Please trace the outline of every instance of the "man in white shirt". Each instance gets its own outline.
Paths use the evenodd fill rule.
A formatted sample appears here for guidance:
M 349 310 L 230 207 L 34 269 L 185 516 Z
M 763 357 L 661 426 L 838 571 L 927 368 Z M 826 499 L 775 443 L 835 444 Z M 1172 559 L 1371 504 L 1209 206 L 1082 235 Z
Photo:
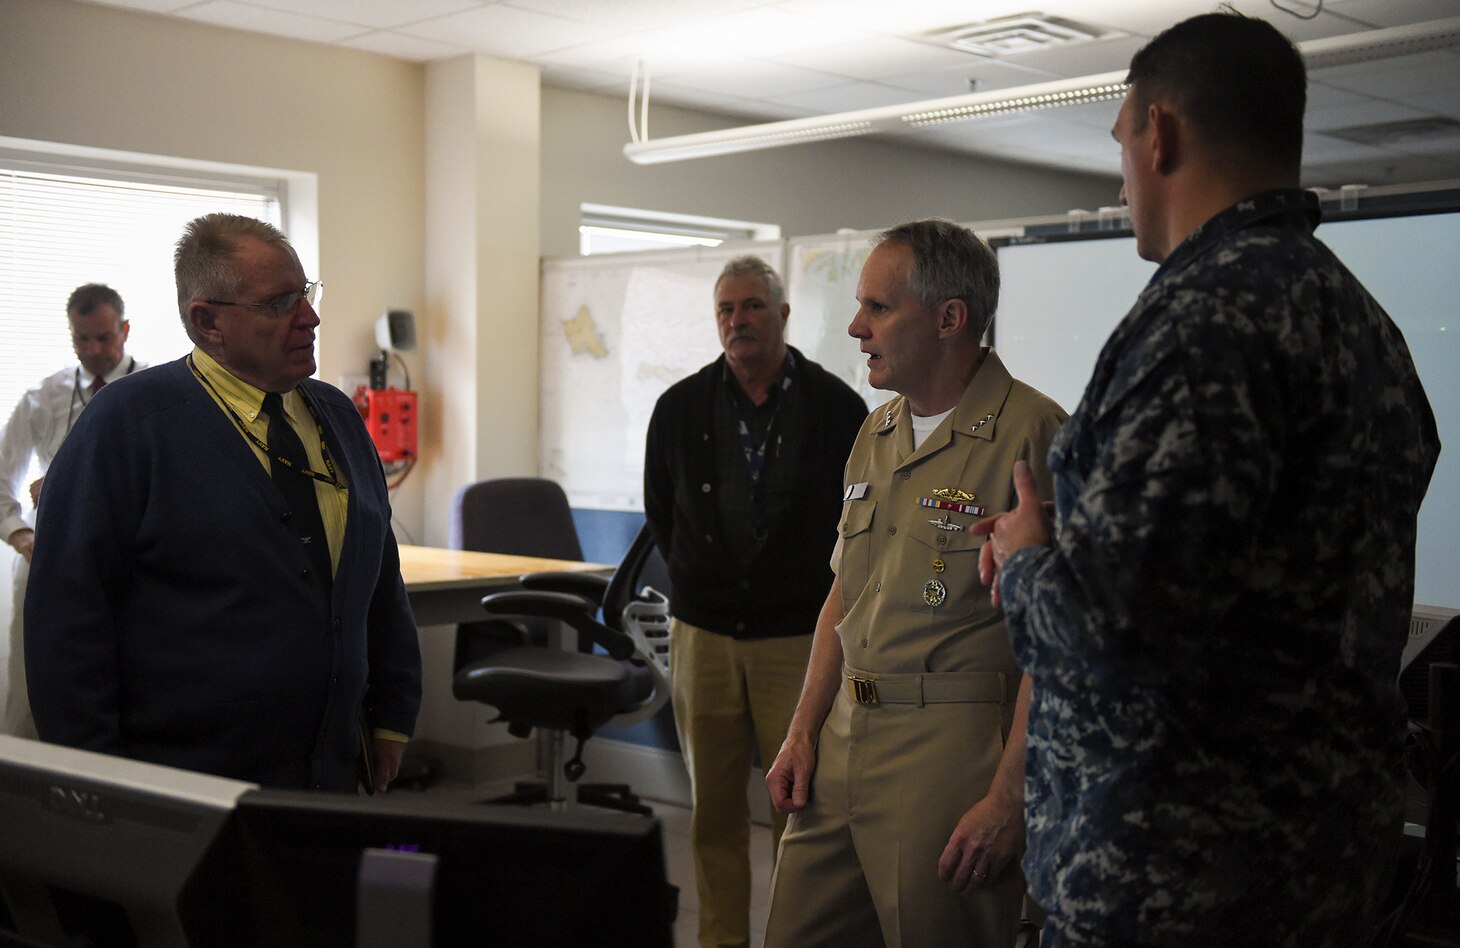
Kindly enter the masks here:
M 23 644 L 23 605 L 34 538 L 33 526 L 22 516 L 22 482 L 35 456 L 41 476 L 28 485 L 32 509 L 38 500 L 44 475 L 60 445 L 93 396 L 105 383 L 144 367 L 124 353 L 130 325 L 125 318 L 123 300 L 115 290 L 103 284 L 87 284 L 77 288 L 68 299 L 66 311 L 78 364 L 58 371 L 24 394 L 14 409 L 0 437 L 0 533 L 21 557 L 16 562 L 4 726 L 4 733 L 22 737 L 35 738 L 26 685 Z

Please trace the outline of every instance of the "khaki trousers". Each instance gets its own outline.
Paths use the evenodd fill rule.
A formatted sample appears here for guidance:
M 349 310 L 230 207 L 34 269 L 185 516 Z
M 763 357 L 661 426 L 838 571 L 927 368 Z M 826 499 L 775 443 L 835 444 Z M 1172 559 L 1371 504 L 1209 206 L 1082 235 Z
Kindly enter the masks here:
M 811 634 L 773 639 L 736 640 L 675 620 L 671 622 L 670 662 L 672 699 L 677 732 L 691 781 L 693 804 L 691 830 L 700 914 L 701 946 L 748 946 L 751 881 L 749 854 L 749 807 L 746 789 L 752 762 L 752 748 L 758 748 L 763 767 L 768 767 L 780 748 L 800 694 L 810 650 Z M 773 852 L 784 826 L 784 817 L 777 813 L 773 830 Z
M 807 808 L 791 815 L 778 853 L 765 948 L 808 948 L 812 946 L 890 946 L 894 948 L 1011 948 L 1016 934 L 1025 884 L 1016 860 L 969 901 L 950 891 L 937 874 L 937 862 L 960 817 L 985 794 L 1001 756 L 1013 713 L 1013 700 L 953 703 L 858 705 L 841 689 L 818 738 L 818 760 Z

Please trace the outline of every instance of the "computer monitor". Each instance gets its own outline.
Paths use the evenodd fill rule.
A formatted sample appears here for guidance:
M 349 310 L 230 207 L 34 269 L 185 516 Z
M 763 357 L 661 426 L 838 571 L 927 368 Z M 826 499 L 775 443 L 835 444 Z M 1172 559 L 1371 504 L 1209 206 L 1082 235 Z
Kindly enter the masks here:
M 370 933 L 356 931 L 357 888 L 362 852 L 382 850 L 433 855 L 437 865 L 432 896 L 430 944 L 441 946 L 496 944 L 518 946 L 623 945 L 671 948 L 677 891 L 667 883 L 660 825 L 656 818 L 585 808 L 570 811 L 448 803 L 400 791 L 381 799 L 275 791 L 253 791 L 239 797 L 234 818 L 246 885 L 265 929 L 259 931 L 259 942 L 333 947 L 366 944 Z
M 227 878 L 227 861 L 211 858 L 225 847 L 225 830 L 238 797 L 254 785 L 0 735 L 0 944 L 54 945 L 180 946 L 225 943 L 228 917 L 239 911 L 239 895 Z
M 666 878 L 661 826 L 656 818 L 588 809 L 569 811 L 463 804 L 402 792 L 374 798 L 263 789 L 246 783 L 0 735 L 0 946 L 241 946 L 474 945 L 553 946 L 602 943 L 670 948 L 678 897 Z M 381 917 L 379 900 L 394 897 L 389 886 L 361 889 L 362 861 L 379 867 L 382 854 L 419 854 L 435 866 L 427 889 L 413 894 L 427 922 L 418 940 L 374 941 L 355 924 L 362 900 Z

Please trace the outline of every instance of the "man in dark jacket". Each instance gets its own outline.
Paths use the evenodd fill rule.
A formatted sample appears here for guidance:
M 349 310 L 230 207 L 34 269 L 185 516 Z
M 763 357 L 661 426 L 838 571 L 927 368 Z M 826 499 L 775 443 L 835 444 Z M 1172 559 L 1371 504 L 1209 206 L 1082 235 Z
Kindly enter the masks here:
M 692 833 L 699 896 L 701 945 L 747 945 L 749 940 L 748 776 L 753 743 L 767 765 L 779 749 L 800 692 L 817 615 L 832 580 L 829 561 L 840 513 L 843 466 L 867 407 L 850 387 L 785 343 L 784 332 L 789 312 L 780 276 L 757 256 L 731 259 L 715 283 L 715 314 L 724 356 L 668 389 L 656 405 L 647 436 L 645 483 L 646 519 L 669 564 L 672 586 L 671 668 L 673 707 L 694 797 Z M 785 816 L 775 813 L 774 837 L 778 842 Z

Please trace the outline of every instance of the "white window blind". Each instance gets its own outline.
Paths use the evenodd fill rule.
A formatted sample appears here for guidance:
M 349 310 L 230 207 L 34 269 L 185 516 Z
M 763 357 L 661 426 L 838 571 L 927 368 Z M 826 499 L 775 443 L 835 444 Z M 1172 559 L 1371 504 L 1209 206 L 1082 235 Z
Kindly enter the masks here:
M 187 221 L 212 211 L 228 211 L 282 225 L 281 183 L 214 183 L 153 172 L 34 167 L 32 163 L 0 159 L 0 350 L 0 425 L 24 392 L 50 374 L 75 362 L 65 310 L 66 299 L 79 284 L 104 282 L 121 294 L 131 329 L 126 352 L 140 361 L 156 364 L 178 358 L 191 348 L 178 313 L 172 267 L 173 248 Z

